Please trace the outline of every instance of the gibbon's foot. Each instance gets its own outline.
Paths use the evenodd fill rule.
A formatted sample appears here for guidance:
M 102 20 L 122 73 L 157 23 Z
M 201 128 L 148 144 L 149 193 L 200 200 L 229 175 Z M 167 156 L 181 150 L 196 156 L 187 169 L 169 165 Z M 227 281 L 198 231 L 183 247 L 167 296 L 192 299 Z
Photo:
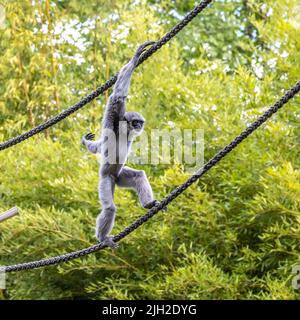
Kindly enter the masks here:
M 113 236 L 107 236 L 102 242 L 105 246 L 110 247 L 114 249 L 118 248 L 119 246 L 119 244 L 113 241 Z
M 144 206 L 144 208 L 149 209 L 150 209 L 159 204 L 160 202 L 158 200 L 154 200 Z M 160 210 L 165 212 L 167 211 L 167 207 L 164 208 Z

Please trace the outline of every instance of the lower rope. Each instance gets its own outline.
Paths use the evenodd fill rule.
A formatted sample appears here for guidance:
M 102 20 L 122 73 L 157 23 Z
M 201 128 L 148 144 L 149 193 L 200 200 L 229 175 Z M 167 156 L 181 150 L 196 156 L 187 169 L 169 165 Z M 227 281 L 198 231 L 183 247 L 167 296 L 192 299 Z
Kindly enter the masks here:
M 300 80 L 295 86 L 285 93 L 283 97 L 279 100 L 262 115 L 226 146 L 221 150 L 200 169 L 196 173 L 175 189 L 158 204 L 118 234 L 113 237 L 113 242 L 118 242 L 124 238 L 150 219 L 169 204 L 202 176 L 213 167 L 252 133 L 265 122 L 300 91 Z M 5 272 L 14 272 L 23 270 L 34 269 L 46 266 L 54 265 L 60 263 L 69 261 L 89 254 L 103 249 L 107 246 L 102 243 L 99 243 L 88 248 L 59 256 L 48 258 L 42 260 L 36 261 L 1 267 L 0 266 L 0 271 Z

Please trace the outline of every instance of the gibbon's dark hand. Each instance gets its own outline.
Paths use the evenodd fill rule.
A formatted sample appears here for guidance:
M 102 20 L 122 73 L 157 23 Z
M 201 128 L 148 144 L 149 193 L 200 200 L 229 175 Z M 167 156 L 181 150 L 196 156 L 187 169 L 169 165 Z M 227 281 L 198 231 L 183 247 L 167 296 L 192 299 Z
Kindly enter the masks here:
M 153 41 L 148 41 L 146 42 L 139 46 L 139 47 L 136 52 L 136 56 L 139 56 L 147 50 L 147 46 L 148 47 L 155 44 L 157 42 Z
M 86 140 L 91 140 L 89 141 L 94 140 L 95 136 L 95 134 L 91 133 L 86 134 L 84 137 Z
M 144 52 L 148 50 L 147 47 L 148 47 L 156 43 L 155 41 L 148 41 L 140 45 L 138 49 L 137 49 L 135 54 L 133 58 L 132 57 L 132 61 L 135 67 L 137 65 L 140 57 Z

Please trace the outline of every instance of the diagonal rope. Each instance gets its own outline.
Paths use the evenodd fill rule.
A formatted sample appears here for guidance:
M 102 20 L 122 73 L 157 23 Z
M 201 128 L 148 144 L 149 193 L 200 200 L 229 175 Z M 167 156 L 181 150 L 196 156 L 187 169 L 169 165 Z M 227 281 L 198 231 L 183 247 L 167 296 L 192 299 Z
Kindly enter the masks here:
M 245 139 L 265 122 L 300 91 L 300 80 L 295 86 L 285 93 L 283 97 L 279 100 L 261 116 L 249 126 L 239 135 L 221 150 L 193 175 L 182 184 L 173 190 L 170 194 L 163 198 L 159 204 L 154 207 L 118 234 L 113 237 L 114 242 L 118 242 L 124 238 L 146 222 L 169 204 L 202 176 L 213 167 L 235 148 Z M 99 243 L 88 248 L 58 256 L 36 261 L 1 267 L 0 266 L 0 271 L 11 272 L 37 268 L 56 264 L 69 261 L 89 254 L 100 250 L 106 247 L 103 243 Z
M 42 131 L 52 126 L 61 121 L 83 107 L 113 86 L 117 79 L 117 75 L 114 75 L 101 86 L 74 105 L 55 116 L 45 122 L 30 130 L 20 135 L 10 139 L 4 142 L 0 143 L 0 151 L 4 150 L 24 141 Z M 159 40 L 149 49 L 141 56 L 138 65 L 142 63 L 169 41 L 176 35 L 190 22 L 214 0 L 204 0 L 199 4 L 191 11 L 174 27 Z

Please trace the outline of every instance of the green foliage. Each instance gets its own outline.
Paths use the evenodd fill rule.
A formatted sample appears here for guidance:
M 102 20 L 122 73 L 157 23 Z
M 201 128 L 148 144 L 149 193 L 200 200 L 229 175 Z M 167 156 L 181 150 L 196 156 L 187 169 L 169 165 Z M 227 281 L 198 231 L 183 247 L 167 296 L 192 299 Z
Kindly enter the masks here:
M 62 265 L 8 275 L 7 290 L 0 292 L 1 299 L 300 299 L 300 292 L 292 288 L 292 267 L 300 262 L 300 147 L 299 112 L 300 100 L 297 96 L 273 118 L 169 206 L 168 212 L 159 214 L 124 240 L 117 251 L 107 250 Z M 202 128 L 205 134 L 205 161 L 213 155 L 282 95 L 283 91 L 299 81 L 300 59 L 300 28 L 299 5 L 296 0 L 264 1 L 227 1 L 218 1 L 197 18 L 175 39 L 138 68 L 133 78 L 127 109 L 140 111 L 147 120 L 147 129 Z M 5 140 L 41 122 L 77 101 L 116 72 L 132 54 L 138 43 L 158 38 L 177 22 L 178 18 L 193 7 L 194 1 L 91 1 L 66 0 L 62 1 L 6 1 L 6 27 L 0 30 L 0 46 L 2 54 L 0 64 L 0 141 Z M 100 210 L 97 196 L 98 160 L 80 147 L 81 136 L 88 131 L 98 131 L 107 96 L 105 95 L 45 133 L 0 153 L 0 212 L 16 205 L 22 210 L 20 216 L 0 224 L 0 264 L 4 265 L 33 260 L 73 251 L 94 244 L 94 221 Z M 159 200 L 189 176 L 179 165 L 139 165 L 147 172 L 156 195 Z M 133 192 L 118 189 L 116 193 L 117 217 L 114 232 L 118 232 L 143 213 Z

